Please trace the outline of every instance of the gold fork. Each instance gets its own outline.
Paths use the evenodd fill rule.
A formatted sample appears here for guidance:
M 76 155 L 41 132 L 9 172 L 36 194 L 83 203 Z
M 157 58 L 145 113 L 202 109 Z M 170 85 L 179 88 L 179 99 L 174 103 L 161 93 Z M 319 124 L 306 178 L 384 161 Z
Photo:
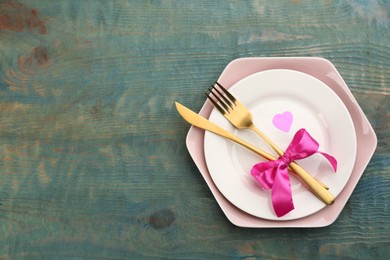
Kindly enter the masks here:
M 220 91 L 214 86 L 209 90 L 211 94 L 205 93 L 207 97 L 232 125 L 239 129 L 250 129 L 257 133 L 279 156 L 282 156 L 284 152 L 255 126 L 250 111 L 241 103 L 228 91 L 220 84 L 216 82 L 222 92 Z M 291 162 L 290 167 L 294 173 L 300 177 L 314 193 L 318 197 L 327 204 L 330 205 L 334 203 L 334 198 L 328 190 L 327 186 L 307 173 L 302 167 L 295 162 Z

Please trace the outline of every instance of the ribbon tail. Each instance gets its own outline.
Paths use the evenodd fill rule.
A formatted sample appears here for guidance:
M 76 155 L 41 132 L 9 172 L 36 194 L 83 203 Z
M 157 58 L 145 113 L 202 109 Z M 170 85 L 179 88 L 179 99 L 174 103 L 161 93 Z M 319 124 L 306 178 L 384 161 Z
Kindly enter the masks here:
M 337 160 L 335 159 L 336 158 L 326 153 L 318 151 L 318 153 L 322 155 L 328 160 L 335 172 L 337 171 Z
M 285 215 L 294 209 L 294 207 L 291 189 L 290 181 L 286 165 L 282 165 L 274 169 L 275 173 L 275 177 L 272 189 L 272 202 L 274 210 L 277 216 L 281 217 Z

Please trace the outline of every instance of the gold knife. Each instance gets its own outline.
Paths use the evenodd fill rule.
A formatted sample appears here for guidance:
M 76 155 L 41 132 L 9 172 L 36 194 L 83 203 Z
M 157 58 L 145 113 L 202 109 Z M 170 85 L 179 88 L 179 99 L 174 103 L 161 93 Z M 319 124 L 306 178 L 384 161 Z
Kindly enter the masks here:
M 192 125 L 205 130 L 209 131 L 226 138 L 243 146 L 247 148 L 257 154 L 268 160 L 275 160 L 276 158 L 270 154 L 264 151 L 259 149 L 243 140 L 231 133 L 208 120 L 196 113 L 179 103 L 175 102 L 176 107 L 180 115 L 188 122 Z M 306 185 L 310 188 L 313 193 L 325 203 L 329 205 L 333 204 L 335 199 L 331 193 L 324 187 L 313 177 L 309 174 L 305 172 L 295 172 Z

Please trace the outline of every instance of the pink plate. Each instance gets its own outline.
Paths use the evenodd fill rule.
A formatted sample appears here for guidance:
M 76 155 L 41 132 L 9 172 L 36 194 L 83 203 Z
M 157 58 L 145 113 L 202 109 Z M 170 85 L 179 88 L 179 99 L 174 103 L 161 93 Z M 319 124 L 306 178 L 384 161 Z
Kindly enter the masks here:
M 351 115 L 356 132 L 357 149 L 356 160 L 351 176 L 347 184 L 343 190 L 338 196 L 334 204 L 323 209 L 309 216 L 303 218 L 287 221 L 279 221 L 262 219 L 248 214 L 242 211 L 229 202 L 220 192 L 214 184 L 208 171 L 204 156 L 204 131 L 192 126 L 187 134 L 186 145 L 191 156 L 212 192 L 215 198 L 225 215 L 234 225 L 242 227 L 259 228 L 290 227 L 322 227 L 332 224 L 338 217 L 352 193 L 372 156 L 377 145 L 377 139 L 372 127 L 341 76 L 332 63 L 325 59 L 319 58 L 306 57 L 300 58 L 290 57 L 288 58 L 245 58 L 237 59 L 228 64 L 218 80 L 223 85 L 228 88 L 243 78 L 257 72 L 273 69 L 287 69 L 299 71 L 310 75 L 322 81 L 334 91 L 344 103 Z M 213 108 L 210 102 L 206 102 L 199 113 L 204 117 L 208 118 Z

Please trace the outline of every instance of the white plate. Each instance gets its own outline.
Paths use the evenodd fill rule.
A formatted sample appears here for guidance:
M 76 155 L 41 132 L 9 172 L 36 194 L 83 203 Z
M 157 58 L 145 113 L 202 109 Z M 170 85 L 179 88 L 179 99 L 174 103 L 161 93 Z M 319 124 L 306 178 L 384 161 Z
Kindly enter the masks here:
M 320 155 L 316 154 L 310 157 L 299 161 L 299 164 L 313 176 L 329 186 L 332 194 L 337 197 L 347 183 L 353 169 L 356 155 L 356 139 L 354 126 L 349 113 L 342 101 L 332 90 L 319 80 L 309 75 L 296 71 L 280 69 L 265 71 L 251 75 L 238 82 L 229 89 L 236 98 L 250 109 L 253 115 L 255 124 L 272 140 L 282 149 L 286 148 L 297 130 L 304 128 L 319 142 L 321 151 L 334 155 L 338 162 L 338 171 L 334 173 L 329 163 Z M 250 170 L 254 164 L 264 160 L 259 156 L 232 142 L 206 131 L 204 142 L 205 159 L 211 176 L 215 184 L 222 194 L 234 205 L 247 213 L 261 218 L 273 220 L 289 220 L 301 218 L 316 212 L 327 206 L 316 197 L 294 176 L 290 175 L 291 184 L 295 209 L 279 219 L 275 214 L 272 206 L 270 190 L 263 190 L 250 174 Z M 275 154 L 258 136 L 249 130 L 236 130 L 220 113 L 215 108 L 208 119 L 255 145 L 271 153 Z M 293 121 L 289 132 L 287 133 L 275 127 L 272 121 L 275 115 L 280 114 L 287 111 L 291 112 L 293 116 Z

